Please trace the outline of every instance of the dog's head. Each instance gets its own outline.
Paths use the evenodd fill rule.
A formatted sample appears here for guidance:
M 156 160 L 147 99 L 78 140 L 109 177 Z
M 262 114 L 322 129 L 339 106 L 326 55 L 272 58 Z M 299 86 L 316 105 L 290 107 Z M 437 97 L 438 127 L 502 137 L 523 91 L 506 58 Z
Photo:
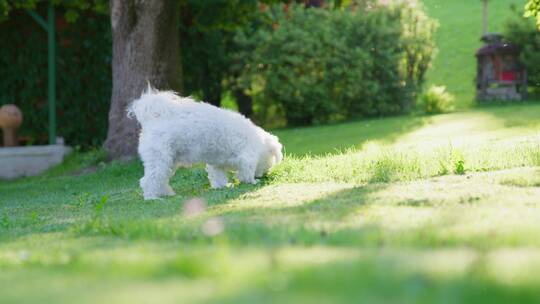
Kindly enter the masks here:
M 258 164 L 256 174 L 258 178 L 268 172 L 271 167 L 278 164 L 282 161 L 283 157 L 282 150 L 282 146 L 277 137 L 271 134 L 264 132 L 264 151 L 262 154 Z

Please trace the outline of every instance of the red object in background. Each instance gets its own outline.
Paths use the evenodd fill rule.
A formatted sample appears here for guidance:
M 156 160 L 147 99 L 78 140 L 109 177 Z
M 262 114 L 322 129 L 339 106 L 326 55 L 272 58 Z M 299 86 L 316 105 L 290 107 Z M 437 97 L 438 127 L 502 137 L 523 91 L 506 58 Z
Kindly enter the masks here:
M 501 80 L 506 81 L 515 81 L 517 79 L 517 75 L 516 71 L 503 71 L 501 74 Z
M 63 15 L 59 15 L 61 16 L 56 16 L 56 24 L 55 22 L 56 29 L 61 31 L 66 29 L 69 26 L 68 23 Z

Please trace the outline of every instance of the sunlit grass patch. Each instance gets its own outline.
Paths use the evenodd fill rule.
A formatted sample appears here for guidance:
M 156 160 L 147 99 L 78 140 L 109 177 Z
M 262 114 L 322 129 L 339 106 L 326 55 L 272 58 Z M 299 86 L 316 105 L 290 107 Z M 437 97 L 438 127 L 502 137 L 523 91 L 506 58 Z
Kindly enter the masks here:
M 457 146 L 450 144 L 443 146 L 401 146 L 397 145 L 389 146 L 374 144 L 365 145 L 361 150 L 351 150 L 337 154 L 331 154 L 316 157 L 310 156 L 296 157 L 288 155 L 285 162 L 274 170 L 271 175 L 272 182 L 315 182 L 328 181 L 361 183 L 403 181 L 412 180 L 451 174 L 464 174 L 468 172 L 477 172 L 498 170 L 516 167 L 540 165 L 540 139 L 533 137 L 522 140 L 511 140 L 482 143 L 475 145 L 461 145 Z

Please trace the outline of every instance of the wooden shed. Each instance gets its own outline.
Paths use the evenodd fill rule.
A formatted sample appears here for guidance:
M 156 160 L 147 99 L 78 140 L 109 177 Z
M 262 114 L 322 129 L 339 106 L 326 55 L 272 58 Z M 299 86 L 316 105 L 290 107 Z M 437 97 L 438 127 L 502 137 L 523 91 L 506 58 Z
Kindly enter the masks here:
M 524 100 L 527 96 L 527 74 L 525 69 L 519 62 L 519 48 L 504 40 L 501 34 L 487 34 L 482 36 L 482 40 L 485 44 L 476 52 L 477 62 L 477 76 L 476 80 L 477 96 L 477 101 L 502 100 Z

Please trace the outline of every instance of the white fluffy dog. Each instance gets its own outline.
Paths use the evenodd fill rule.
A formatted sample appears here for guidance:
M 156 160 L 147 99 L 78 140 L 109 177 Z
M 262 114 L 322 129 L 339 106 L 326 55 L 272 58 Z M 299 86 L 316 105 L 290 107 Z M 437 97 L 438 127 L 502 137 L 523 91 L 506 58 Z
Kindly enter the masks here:
M 274 165 L 282 160 L 282 147 L 277 137 L 268 133 L 240 114 L 204 103 L 195 101 L 190 98 L 181 97 L 170 91 L 158 91 L 150 87 L 128 107 L 128 117 L 136 117 L 142 127 L 139 142 L 138 151 L 144 166 L 144 177 L 139 181 L 144 194 L 144 199 L 153 199 L 163 196 L 170 196 L 175 194 L 169 184 L 169 180 L 177 167 L 187 167 L 195 163 L 205 163 L 211 188 L 220 188 L 228 185 L 227 171 L 236 171 L 240 182 L 255 184 L 257 178 L 262 176 Z

